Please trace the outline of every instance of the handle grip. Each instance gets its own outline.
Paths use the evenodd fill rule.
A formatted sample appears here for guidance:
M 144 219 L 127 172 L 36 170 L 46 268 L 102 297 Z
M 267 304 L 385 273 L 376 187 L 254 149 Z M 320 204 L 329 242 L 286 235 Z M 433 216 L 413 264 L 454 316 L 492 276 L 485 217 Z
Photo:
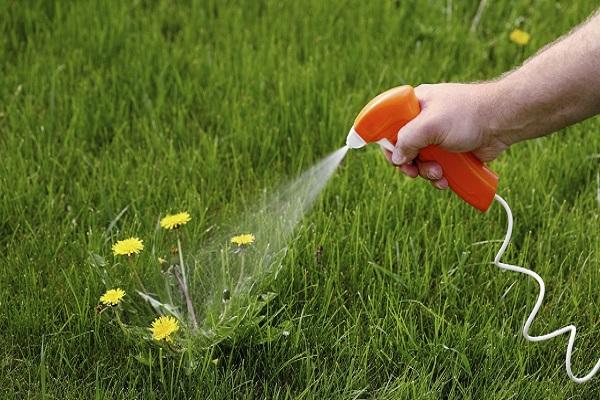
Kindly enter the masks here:
M 419 152 L 419 159 L 426 161 L 435 161 L 441 165 L 444 176 L 448 181 L 450 189 L 466 202 L 483 212 L 487 211 L 494 198 L 498 182 L 498 176 L 486 166 L 470 152 L 460 153 L 449 152 L 434 145 L 430 145 Z M 394 88 L 382 93 L 370 101 L 357 116 L 354 125 L 355 130 L 365 142 L 379 142 L 385 144 L 396 144 L 398 131 L 420 113 L 420 105 L 412 87 L 407 85 Z
M 426 161 L 435 161 L 441 165 L 444 175 L 448 182 L 450 188 L 454 192 L 462 199 L 469 204 L 483 212 L 487 211 L 494 198 L 496 192 L 498 181 L 498 177 L 494 172 L 489 169 L 475 156 L 470 152 L 458 153 L 448 152 L 435 145 L 431 145 L 419 151 L 419 159 Z

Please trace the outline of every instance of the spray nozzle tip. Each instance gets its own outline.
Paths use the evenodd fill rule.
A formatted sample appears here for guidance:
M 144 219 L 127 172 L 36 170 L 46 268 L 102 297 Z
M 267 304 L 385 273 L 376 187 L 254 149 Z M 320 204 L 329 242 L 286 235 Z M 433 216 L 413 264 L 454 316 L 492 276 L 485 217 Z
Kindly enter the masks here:
M 349 148 L 355 149 L 364 147 L 367 143 L 356 131 L 353 126 L 347 135 L 346 144 Z

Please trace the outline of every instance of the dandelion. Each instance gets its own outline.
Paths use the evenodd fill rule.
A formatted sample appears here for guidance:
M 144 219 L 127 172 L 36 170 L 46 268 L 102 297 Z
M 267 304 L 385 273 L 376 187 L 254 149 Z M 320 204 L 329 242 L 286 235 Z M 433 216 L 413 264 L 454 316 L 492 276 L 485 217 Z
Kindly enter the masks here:
M 115 306 L 119 304 L 122 300 L 125 295 L 125 291 L 119 288 L 115 289 L 111 289 L 106 291 L 100 298 L 100 302 L 105 305 L 110 306 Z
M 157 341 L 164 340 L 168 342 L 172 341 L 171 335 L 179 330 L 179 326 L 178 322 L 174 317 L 170 316 L 160 316 L 153 321 L 150 329 L 152 333 L 152 338 Z
M 161 227 L 168 230 L 172 230 L 176 229 L 185 224 L 191 220 L 191 215 L 187 212 L 182 212 L 172 215 L 168 215 L 161 219 L 160 224 Z
M 240 254 L 241 259 L 240 262 L 240 267 L 238 281 L 235 288 L 235 292 L 237 292 L 241 289 L 243 282 L 244 278 L 245 262 L 244 251 L 243 251 L 246 246 L 250 245 L 255 242 L 255 235 L 248 233 L 246 234 L 242 234 L 235 236 L 230 239 L 230 242 L 238 245 L 238 250 L 237 248 L 236 253 Z
M 112 246 L 113 254 L 116 255 L 126 255 L 130 256 L 133 254 L 138 254 L 144 249 L 143 240 L 136 237 L 132 237 L 127 239 L 119 241 Z
M 526 32 L 519 29 L 514 29 L 510 34 L 510 40 L 515 43 L 522 46 L 526 45 L 529 42 L 530 38 L 530 34 Z
M 242 235 L 235 236 L 230 239 L 231 243 L 236 244 L 241 247 L 242 246 L 250 245 L 251 244 L 255 242 L 255 236 L 252 234 L 240 234 Z
M 174 269 L 175 276 L 181 292 L 184 296 L 191 321 L 193 329 L 197 329 L 198 325 L 190 293 L 189 294 L 187 276 L 181 244 L 181 241 L 179 235 L 177 235 L 177 247 L 172 248 L 171 251 L 173 255 L 179 254 L 179 262 L 178 266 L 180 273 Z M 189 213 L 184 211 L 176 214 L 169 214 L 160 220 L 160 226 L 165 229 L 170 230 L 174 230 L 188 223 L 192 219 Z

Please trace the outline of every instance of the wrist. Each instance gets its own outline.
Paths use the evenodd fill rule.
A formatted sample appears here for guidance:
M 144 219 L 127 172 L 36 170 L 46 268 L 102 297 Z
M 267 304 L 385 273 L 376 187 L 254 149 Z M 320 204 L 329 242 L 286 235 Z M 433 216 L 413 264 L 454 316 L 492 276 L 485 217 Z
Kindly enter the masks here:
M 520 117 L 518 109 L 518 102 L 514 100 L 515 93 L 504 77 L 502 79 L 481 83 L 476 91 L 478 98 L 478 110 L 481 120 L 481 128 L 484 135 L 493 141 L 498 141 L 504 143 L 507 147 L 520 141 L 527 139 L 524 135 L 524 127 L 526 123 L 520 121 Z

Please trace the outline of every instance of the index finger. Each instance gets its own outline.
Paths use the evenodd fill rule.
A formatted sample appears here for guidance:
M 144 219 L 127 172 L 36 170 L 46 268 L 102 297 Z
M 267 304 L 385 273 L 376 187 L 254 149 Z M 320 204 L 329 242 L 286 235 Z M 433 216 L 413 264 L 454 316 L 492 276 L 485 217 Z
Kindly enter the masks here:
M 418 168 L 411 162 L 405 164 L 399 165 L 395 165 L 392 160 L 392 152 L 389 151 L 382 146 L 380 146 L 383 153 L 386 158 L 391 164 L 396 166 L 397 169 L 406 175 L 412 178 L 416 178 L 419 173 Z

